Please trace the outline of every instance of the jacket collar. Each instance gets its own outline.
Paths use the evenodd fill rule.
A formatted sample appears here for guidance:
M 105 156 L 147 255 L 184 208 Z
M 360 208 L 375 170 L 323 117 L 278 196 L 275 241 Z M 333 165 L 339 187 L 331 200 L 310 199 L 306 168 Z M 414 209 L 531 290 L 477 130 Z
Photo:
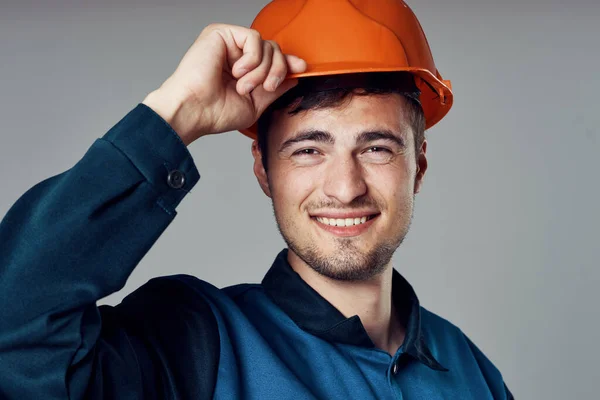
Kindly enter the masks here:
M 347 318 L 302 279 L 292 268 L 287 259 L 287 248 L 279 253 L 274 262 L 262 281 L 262 285 L 266 292 L 281 309 L 302 329 L 316 336 L 329 341 L 371 348 L 375 347 L 357 315 Z M 421 310 L 418 298 L 411 285 L 394 268 L 392 283 L 392 295 L 396 309 L 406 330 L 404 345 L 405 352 L 432 369 L 442 371 L 448 371 L 433 356 L 421 331 Z

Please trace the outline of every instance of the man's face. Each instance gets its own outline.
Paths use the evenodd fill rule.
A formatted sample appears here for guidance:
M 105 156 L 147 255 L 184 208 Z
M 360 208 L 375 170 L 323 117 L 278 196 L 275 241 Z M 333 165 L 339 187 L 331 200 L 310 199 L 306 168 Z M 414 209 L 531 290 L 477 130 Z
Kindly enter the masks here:
M 354 96 L 340 107 L 304 111 L 292 116 L 285 111 L 274 113 L 268 139 L 268 174 L 264 171 L 258 147 L 254 145 L 255 172 L 264 191 L 272 200 L 278 226 L 292 253 L 320 274 L 336 280 L 365 280 L 373 277 L 384 270 L 408 231 L 412 216 L 414 195 L 419 189 L 427 164 L 424 143 L 419 154 L 415 154 L 413 131 L 405 114 L 405 99 L 396 93 L 391 95 Z

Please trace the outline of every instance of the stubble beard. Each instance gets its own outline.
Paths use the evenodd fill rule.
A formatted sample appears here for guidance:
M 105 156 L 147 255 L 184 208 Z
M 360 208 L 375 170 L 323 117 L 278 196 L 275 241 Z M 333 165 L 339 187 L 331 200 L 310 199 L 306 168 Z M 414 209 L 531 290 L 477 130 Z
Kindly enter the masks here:
M 337 281 L 367 281 L 382 273 L 387 267 L 394 253 L 402 243 L 408 232 L 413 218 L 414 202 L 406 212 L 410 213 L 409 221 L 400 222 L 404 226 L 397 236 L 388 240 L 378 243 L 374 248 L 367 252 L 360 250 L 353 238 L 335 238 L 336 246 L 335 255 L 325 256 L 313 239 L 303 244 L 285 231 L 298 231 L 292 221 L 285 223 L 279 219 L 274 209 L 274 212 L 278 228 L 289 249 L 293 252 L 312 269 L 321 275 Z

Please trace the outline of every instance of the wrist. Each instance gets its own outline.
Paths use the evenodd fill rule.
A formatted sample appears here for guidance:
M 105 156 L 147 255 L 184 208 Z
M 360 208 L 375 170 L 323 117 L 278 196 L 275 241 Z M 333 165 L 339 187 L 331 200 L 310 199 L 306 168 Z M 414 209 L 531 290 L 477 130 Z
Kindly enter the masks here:
M 198 117 L 198 113 L 189 113 L 190 103 L 185 95 L 177 94 L 171 91 L 166 90 L 162 87 L 148 94 L 142 103 L 149 107 L 168 123 L 171 127 L 178 135 L 186 146 L 190 144 L 201 135 L 197 131 L 198 124 L 193 120 Z

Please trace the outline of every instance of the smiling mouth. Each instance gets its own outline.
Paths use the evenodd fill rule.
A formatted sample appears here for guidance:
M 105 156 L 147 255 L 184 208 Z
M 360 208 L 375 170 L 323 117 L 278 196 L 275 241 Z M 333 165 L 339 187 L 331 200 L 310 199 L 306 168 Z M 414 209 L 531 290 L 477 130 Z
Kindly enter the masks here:
M 336 227 L 348 227 L 352 226 L 361 225 L 369 221 L 377 216 L 378 214 L 372 215 L 360 217 L 352 218 L 338 218 L 316 217 L 312 217 L 319 222 L 325 225 Z

